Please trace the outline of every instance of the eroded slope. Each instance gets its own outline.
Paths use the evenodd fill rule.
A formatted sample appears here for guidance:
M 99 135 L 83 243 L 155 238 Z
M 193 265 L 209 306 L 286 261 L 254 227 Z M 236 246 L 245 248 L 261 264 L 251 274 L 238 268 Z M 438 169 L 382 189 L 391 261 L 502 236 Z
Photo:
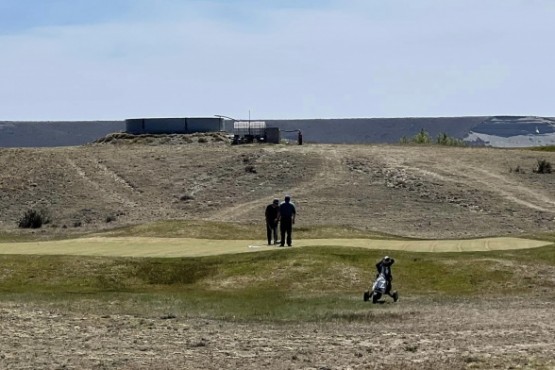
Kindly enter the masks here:
M 298 208 L 298 227 L 314 225 L 350 225 L 359 228 L 407 236 L 430 238 L 465 237 L 515 234 L 551 231 L 555 226 L 555 175 L 532 173 L 537 159 L 543 158 L 555 164 L 555 153 L 543 153 L 521 150 L 480 149 L 439 147 L 326 145 L 276 146 L 253 145 L 231 146 L 223 142 L 193 143 L 181 145 L 124 145 L 101 144 L 67 148 L 39 149 L 0 149 L 0 164 L 3 170 L 0 174 L 0 227 L 13 230 L 27 208 L 43 208 L 50 211 L 52 222 L 43 229 L 51 231 L 95 230 L 133 223 L 141 223 L 164 219 L 203 219 L 230 222 L 263 223 L 264 206 L 273 198 L 291 194 Z

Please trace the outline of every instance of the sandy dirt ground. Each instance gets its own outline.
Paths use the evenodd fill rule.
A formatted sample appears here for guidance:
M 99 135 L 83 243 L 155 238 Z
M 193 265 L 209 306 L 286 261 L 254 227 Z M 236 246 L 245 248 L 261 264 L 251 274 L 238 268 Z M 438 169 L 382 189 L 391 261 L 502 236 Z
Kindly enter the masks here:
M 223 322 L 198 318 L 175 317 L 171 315 L 141 316 L 78 314 L 29 305 L 0 302 L 0 368 L 5 369 L 317 369 L 493 369 L 555 369 L 555 312 L 552 299 L 494 299 L 485 297 L 483 301 L 434 302 L 421 298 L 377 305 L 369 304 L 361 322 L 351 323 L 342 321 L 325 323 L 279 324 Z
M 77 239 L 54 241 L 14 243 L 0 243 L 0 254 L 78 255 L 130 257 L 193 257 L 226 254 L 256 252 L 272 250 L 288 250 L 274 245 L 268 246 L 265 242 L 258 240 L 210 240 L 187 238 L 118 237 L 94 237 Z M 383 250 L 398 250 L 418 252 L 450 252 L 483 251 L 535 248 L 551 244 L 551 242 L 517 238 L 491 238 L 460 240 L 436 240 L 430 241 L 408 240 L 339 239 L 303 239 L 295 240 L 294 247 L 327 246 L 352 247 Z

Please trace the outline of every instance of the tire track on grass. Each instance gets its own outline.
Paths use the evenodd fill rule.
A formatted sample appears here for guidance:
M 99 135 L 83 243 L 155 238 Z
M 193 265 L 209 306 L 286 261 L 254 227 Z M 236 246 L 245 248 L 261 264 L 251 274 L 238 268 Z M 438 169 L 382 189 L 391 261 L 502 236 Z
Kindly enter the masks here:
M 65 158 L 68 164 L 78 175 L 85 183 L 89 185 L 104 198 L 108 198 L 117 203 L 132 208 L 137 206 L 137 203 L 125 196 L 121 196 L 119 193 L 115 192 L 113 188 L 108 189 L 90 176 L 86 172 L 85 168 L 76 163 L 72 158 Z M 104 172 L 100 166 L 102 176 L 109 179 L 109 181 L 121 187 L 123 186 L 128 192 L 130 189 L 135 190 L 121 178 L 118 182 L 117 174 L 113 173 L 104 166 L 106 169 Z M 122 182 L 123 181 L 127 186 L 123 185 Z
M 320 171 L 309 181 L 288 190 L 289 193 L 296 198 L 302 198 L 302 194 L 329 186 L 331 181 L 335 181 L 341 178 L 338 174 L 341 172 L 342 166 L 341 166 L 343 157 L 335 148 L 315 146 L 306 150 L 305 153 L 311 153 L 320 155 L 322 159 L 322 165 Z M 267 205 L 269 196 L 263 196 L 263 197 L 246 202 L 230 207 L 224 209 L 208 217 L 207 220 L 224 221 L 234 220 L 244 215 L 252 212 L 257 208 L 262 209 Z

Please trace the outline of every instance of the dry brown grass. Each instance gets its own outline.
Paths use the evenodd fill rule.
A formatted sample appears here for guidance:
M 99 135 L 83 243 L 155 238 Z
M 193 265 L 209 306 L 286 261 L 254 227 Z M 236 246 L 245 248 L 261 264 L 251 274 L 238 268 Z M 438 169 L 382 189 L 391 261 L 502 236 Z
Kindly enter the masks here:
M 318 226 L 350 227 L 365 233 L 389 234 L 423 238 L 467 238 L 481 236 L 533 234 L 553 229 L 555 212 L 555 175 L 549 174 L 540 176 L 530 171 L 523 173 L 510 172 L 509 168 L 532 168 L 537 160 L 537 152 L 522 150 L 422 147 L 335 145 L 257 145 L 231 146 L 216 140 L 205 144 L 137 144 L 121 145 L 101 144 L 70 148 L 36 149 L 0 149 L 0 185 L 2 189 L 0 227 L 4 232 L 15 233 L 17 221 L 28 207 L 40 207 L 50 210 L 53 222 L 33 236 L 79 234 L 170 219 L 207 220 L 254 225 L 263 230 L 263 208 L 274 198 L 290 192 L 300 212 L 296 228 L 300 231 Z M 549 161 L 555 161 L 555 152 L 546 152 L 541 154 Z M 246 165 L 254 166 L 256 173 L 244 171 Z M 115 221 L 107 223 L 108 217 L 115 215 Z

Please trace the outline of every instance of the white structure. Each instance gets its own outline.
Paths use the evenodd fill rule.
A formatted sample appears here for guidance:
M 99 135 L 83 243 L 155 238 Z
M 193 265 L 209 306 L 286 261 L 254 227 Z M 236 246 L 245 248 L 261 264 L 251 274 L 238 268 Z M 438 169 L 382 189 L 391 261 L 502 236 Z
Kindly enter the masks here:
M 234 121 L 234 135 L 237 135 L 241 137 L 250 135 L 251 136 L 263 137 L 265 134 L 266 125 L 265 121 Z

